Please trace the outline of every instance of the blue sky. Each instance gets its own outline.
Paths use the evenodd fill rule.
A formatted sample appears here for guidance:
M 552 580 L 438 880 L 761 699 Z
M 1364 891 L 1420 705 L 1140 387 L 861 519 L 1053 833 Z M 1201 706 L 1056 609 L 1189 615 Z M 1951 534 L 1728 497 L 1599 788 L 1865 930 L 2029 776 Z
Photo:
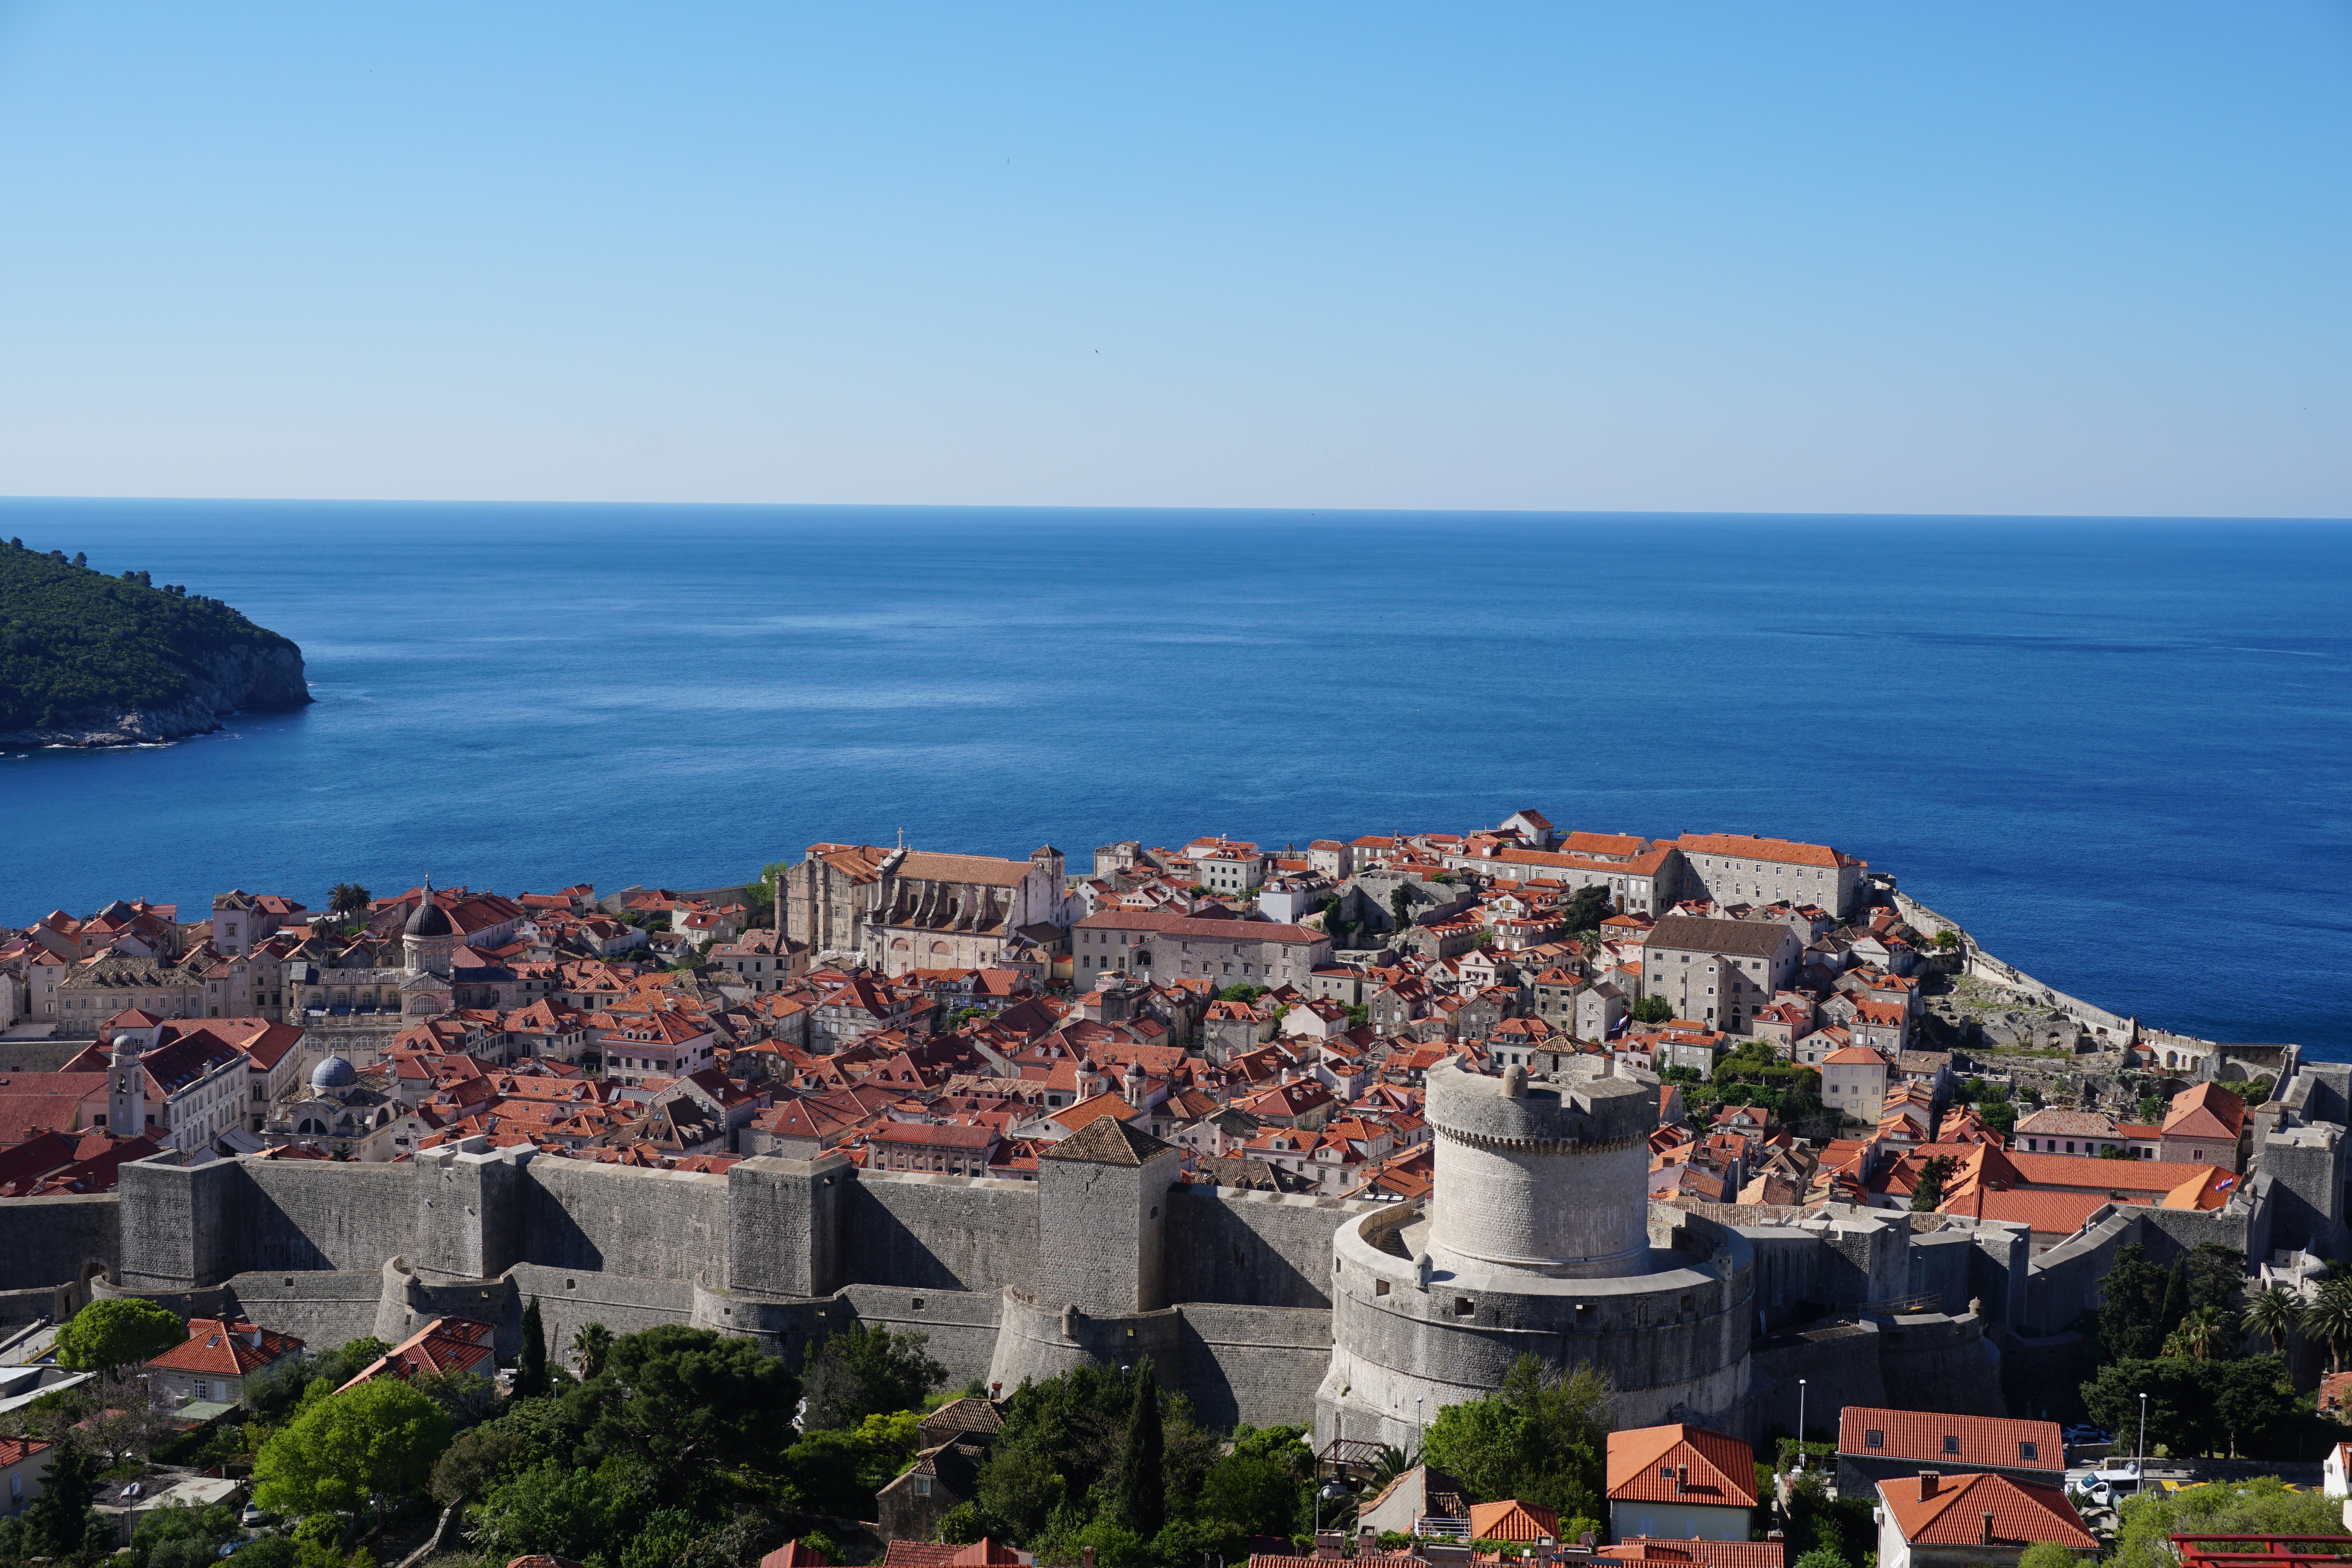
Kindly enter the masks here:
M 0 494 L 2352 516 L 2352 7 L 2343 4 L 1404 5 L 1103 6 L 502 4 L 0 3 Z

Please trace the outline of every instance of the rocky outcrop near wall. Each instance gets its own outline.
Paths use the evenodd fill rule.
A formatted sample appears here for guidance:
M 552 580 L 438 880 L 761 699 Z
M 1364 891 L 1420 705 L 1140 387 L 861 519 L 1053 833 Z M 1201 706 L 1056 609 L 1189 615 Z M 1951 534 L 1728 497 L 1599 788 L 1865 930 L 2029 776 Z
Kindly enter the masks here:
M 2138 1021 L 2068 995 L 1986 952 L 1962 926 L 1897 890 L 1892 895 L 1897 910 L 1908 923 L 1931 936 L 1949 931 L 1961 942 L 1963 973 L 2016 994 L 2024 1009 L 2044 1008 L 2077 1023 L 2105 1049 L 2113 1050 L 2129 1046 L 2137 1037 Z

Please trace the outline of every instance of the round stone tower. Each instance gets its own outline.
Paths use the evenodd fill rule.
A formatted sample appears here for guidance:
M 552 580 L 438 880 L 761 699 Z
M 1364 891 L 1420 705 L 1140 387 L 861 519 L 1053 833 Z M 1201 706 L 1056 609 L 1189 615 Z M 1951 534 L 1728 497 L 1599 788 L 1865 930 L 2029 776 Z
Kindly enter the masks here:
M 1577 1057 L 1557 1074 L 1485 1076 L 1447 1062 L 1427 1074 L 1428 1116 L 1436 1135 L 1433 1186 L 1425 1214 L 1401 1203 L 1345 1224 L 1333 1239 L 1333 1356 L 1318 1396 L 1317 1445 L 1340 1436 L 1415 1448 L 1440 1407 L 1491 1392 L 1522 1354 L 1532 1354 L 1551 1372 L 1588 1364 L 1609 1377 L 1619 1427 L 1680 1420 L 1744 1430 L 1752 1306 L 1752 1249 L 1735 1229 L 1647 1198 L 1648 1135 L 1656 1124 L 1657 1087 L 1615 1072 L 1608 1057 Z
M 1428 1250 L 1444 1265 L 1501 1267 L 1562 1278 L 1639 1275 L 1651 1270 L 1646 1185 L 1648 1137 L 1657 1124 L 1656 1090 L 1627 1077 L 1591 1077 L 1561 1082 L 1528 1077 L 1524 1067 L 1511 1067 L 1496 1079 L 1446 1066 L 1427 1075 L 1427 1115 L 1437 1139 Z

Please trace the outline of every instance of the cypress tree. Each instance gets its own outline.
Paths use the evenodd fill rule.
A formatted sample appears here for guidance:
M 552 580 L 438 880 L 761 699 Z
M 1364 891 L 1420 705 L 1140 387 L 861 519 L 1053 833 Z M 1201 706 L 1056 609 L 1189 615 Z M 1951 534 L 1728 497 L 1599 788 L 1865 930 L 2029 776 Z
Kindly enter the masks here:
M 73 1442 L 59 1442 L 43 1480 L 43 1491 L 25 1510 L 23 1520 L 28 1555 L 46 1555 L 55 1560 L 79 1557 L 86 1544 L 96 1544 L 89 1525 L 92 1517 L 91 1501 L 98 1473 L 88 1454 Z
M 539 1298 L 533 1296 L 524 1312 L 521 1324 L 521 1343 L 514 1380 L 514 1393 L 524 1396 L 544 1396 L 548 1388 L 547 1354 Z
M 1165 1522 L 1164 1448 L 1161 1409 L 1150 1358 L 1147 1355 L 1136 1368 L 1134 1396 L 1128 1424 L 1120 1476 L 1119 1522 L 1147 1542 L 1158 1534 Z
M 2159 1315 L 2159 1330 L 2156 1337 L 2159 1342 L 2176 1329 L 2186 1315 L 2189 1306 L 2185 1259 L 2177 1259 L 2167 1278 Z

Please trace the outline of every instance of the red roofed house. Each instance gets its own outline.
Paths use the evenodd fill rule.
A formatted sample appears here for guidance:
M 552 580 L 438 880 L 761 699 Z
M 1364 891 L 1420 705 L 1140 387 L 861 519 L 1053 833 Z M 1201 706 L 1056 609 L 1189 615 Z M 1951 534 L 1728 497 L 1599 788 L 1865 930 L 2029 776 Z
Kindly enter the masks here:
M 1840 1414 L 1837 1484 L 1841 1497 L 1868 1497 L 1876 1482 L 1910 1477 L 1926 1469 L 1990 1472 L 2052 1485 L 2063 1484 L 2064 1460 L 2060 1427 L 2050 1421 L 1943 1414 L 1847 1405 Z
M 1469 1535 L 1474 1540 L 1507 1541 L 1549 1546 L 1558 1544 L 1559 1520 L 1556 1511 L 1508 1499 L 1492 1502 L 1472 1504 L 1469 1510 Z
M 157 1391 L 191 1399 L 235 1403 L 242 1398 L 246 1376 L 302 1348 L 302 1340 L 264 1329 L 247 1321 L 193 1318 L 188 1321 L 189 1338 L 144 1364 Z
M 1677 1424 L 1612 1432 L 1608 1439 L 1607 1473 L 1610 1533 L 1613 1541 L 1642 1535 L 1743 1542 L 1749 1537 L 1757 1504 L 1753 1448 L 1739 1438 L 1686 1425 Z
M 1690 880 L 1696 880 L 1715 904 L 1787 902 L 1815 904 L 1841 916 L 1851 911 L 1866 862 L 1827 847 L 1746 835 L 1685 833 L 1677 841 Z
M 1015 1550 L 984 1537 L 981 1541 L 966 1545 L 894 1539 L 887 1544 L 882 1568 L 1009 1568 L 1034 1563 L 1034 1554 Z
M 796 1538 L 765 1555 L 760 1561 L 758 1568 L 828 1568 L 828 1561 L 823 1552 L 804 1545 Z
M 11 1515 L 20 1512 L 34 1499 L 39 1497 L 49 1460 L 47 1457 L 55 1447 L 51 1441 L 18 1437 L 0 1437 L 0 1496 L 5 1496 L 5 1511 Z
M 2051 1541 L 2081 1553 L 2095 1553 L 2098 1545 L 2058 1485 L 2018 1480 L 1994 1473 L 1944 1475 L 1931 1470 L 1880 1482 L 1879 1568 L 2011 1568 L 2032 1543 Z
M 2160 1130 L 2161 1159 L 2168 1162 L 2214 1164 L 2236 1172 L 2245 1110 L 2242 1099 L 2215 1082 L 2200 1083 L 2174 1096 Z
M 1849 1046 L 1823 1056 L 1821 1065 L 1822 1102 L 1827 1108 L 1869 1124 L 1876 1124 L 1883 1113 L 1888 1076 L 1888 1062 L 1881 1053 L 1865 1046 Z
M 1786 1557 L 1784 1542 L 1777 1540 L 1761 1542 L 1722 1542 L 1691 1539 L 1658 1539 L 1638 1537 L 1596 1550 L 1595 1557 L 1619 1563 L 1666 1564 L 1674 1568 L 1785 1568 Z
M 495 1375 L 494 1326 L 476 1320 L 452 1317 L 436 1319 L 369 1364 L 337 1389 L 338 1393 L 389 1375 L 404 1379 L 476 1370 L 487 1378 Z

